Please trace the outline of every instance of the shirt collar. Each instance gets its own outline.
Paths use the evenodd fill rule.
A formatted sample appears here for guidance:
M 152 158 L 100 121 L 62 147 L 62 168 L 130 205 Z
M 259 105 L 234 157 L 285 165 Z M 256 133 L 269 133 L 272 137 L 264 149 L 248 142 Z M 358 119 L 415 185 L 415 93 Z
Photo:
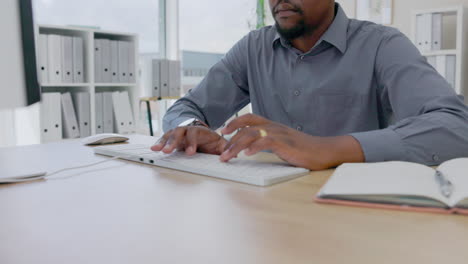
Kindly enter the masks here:
M 325 41 L 336 47 L 341 53 L 345 53 L 347 46 L 347 34 L 349 19 L 342 9 L 342 7 L 337 3 L 335 3 L 335 7 L 337 10 L 334 20 L 330 26 L 317 43 L 317 45 L 324 41 Z M 289 46 L 288 41 L 283 38 L 277 32 L 275 36 L 272 43 L 275 48 L 276 43 L 280 43 L 287 48 Z

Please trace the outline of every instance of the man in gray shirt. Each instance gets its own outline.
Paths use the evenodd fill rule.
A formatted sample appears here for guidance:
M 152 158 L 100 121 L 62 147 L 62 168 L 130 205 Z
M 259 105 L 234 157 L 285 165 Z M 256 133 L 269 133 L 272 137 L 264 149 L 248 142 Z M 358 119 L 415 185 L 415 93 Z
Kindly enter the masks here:
M 427 62 L 408 38 L 395 29 L 364 21 L 348 19 L 340 6 L 332 0 L 270 0 L 270 6 L 276 23 L 274 27 L 267 27 L 251 32 L 236 44 L 219 63 L 214 66 L 203 81 L 170 108 L 164 119 L 164 129 L 166 133 L 152 149 L 169 153 L 176 149 L 184 149 L 189 156 L 198 151 L 220 155 L 221 161 L 227 161 L 235 157 L 243 149 L 248 156 L 262 150 L 270 150 L 292 165 L 316 170 L 330 168 L 346 162 L 371 162 L 399 160 L 435 165 L 452 158 L 468 156 L 468 108 L 445 80 Z M 229 142 L 212 130 L 221 126 L 225 121 L 250 102 L 254 114 L 240 117 L 229 123 L 221 132 L 228 134 L 241 129 Z

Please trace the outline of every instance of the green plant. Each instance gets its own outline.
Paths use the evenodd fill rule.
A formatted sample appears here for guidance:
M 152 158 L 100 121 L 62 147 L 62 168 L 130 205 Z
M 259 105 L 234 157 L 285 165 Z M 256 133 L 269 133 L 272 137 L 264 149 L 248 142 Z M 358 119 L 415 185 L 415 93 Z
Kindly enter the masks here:
M 257 0 L 257 9 L 256 7 L 257 23 L 256 28 L 258 29 L 262 27 L 266 26 L 265 20 L 266 20 L 265 0 Z

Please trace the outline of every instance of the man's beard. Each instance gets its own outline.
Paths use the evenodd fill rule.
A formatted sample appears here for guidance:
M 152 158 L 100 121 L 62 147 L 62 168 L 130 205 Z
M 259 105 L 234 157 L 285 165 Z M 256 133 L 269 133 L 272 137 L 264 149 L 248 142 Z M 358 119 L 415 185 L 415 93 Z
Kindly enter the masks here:
M 306 27 L 304 22 L 305 21 L 301 20 L 300 21 L 298 24 L 291 28 L 287 29 L 281 28 L 281 26 L 277 23 L 279 22 L 275 22 L 275 26 L 277 31 L 284 39 L 291 40 L 296 39 L 306 34 Z
M 288 29 L 282 28 L 281 27 L 276 19 L 275 20 L 275 26 L 277 30 L 278 33 L 284 38 L 288 40 L 292 40 L 300 37 L 306 34 L 306 27 L 304 19 L 303 18 L 293 27 Z M 293 11 L 297 12 L 299 16 L 303 16 L 303 11 L 300 7 L 295 5 L 288 0 L 282 0 L 284 1 L 279 1 L 275 7 L 273 8 L 272 13 L 273 18 L 275 18 L 276 12 L 278 8 L 278 6 L 282 3 L 287 3 L 293 6 Z

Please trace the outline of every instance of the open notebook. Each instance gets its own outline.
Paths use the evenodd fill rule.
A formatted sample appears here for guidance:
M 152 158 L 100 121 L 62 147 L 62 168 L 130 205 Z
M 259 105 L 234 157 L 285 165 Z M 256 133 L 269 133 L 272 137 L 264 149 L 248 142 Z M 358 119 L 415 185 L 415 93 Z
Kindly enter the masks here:
M 427 166 L 414 163 L 397 161 L 393 162 L 344 164 L 338 167 L 335 172 L 321 189 L 316 197 L 316 202 L 336 204 L 386 208 L 391 209 L 425 211 L 432 212 L 468 214 L 468 158 L 452 159 L 442 164 L 436 170 Z

